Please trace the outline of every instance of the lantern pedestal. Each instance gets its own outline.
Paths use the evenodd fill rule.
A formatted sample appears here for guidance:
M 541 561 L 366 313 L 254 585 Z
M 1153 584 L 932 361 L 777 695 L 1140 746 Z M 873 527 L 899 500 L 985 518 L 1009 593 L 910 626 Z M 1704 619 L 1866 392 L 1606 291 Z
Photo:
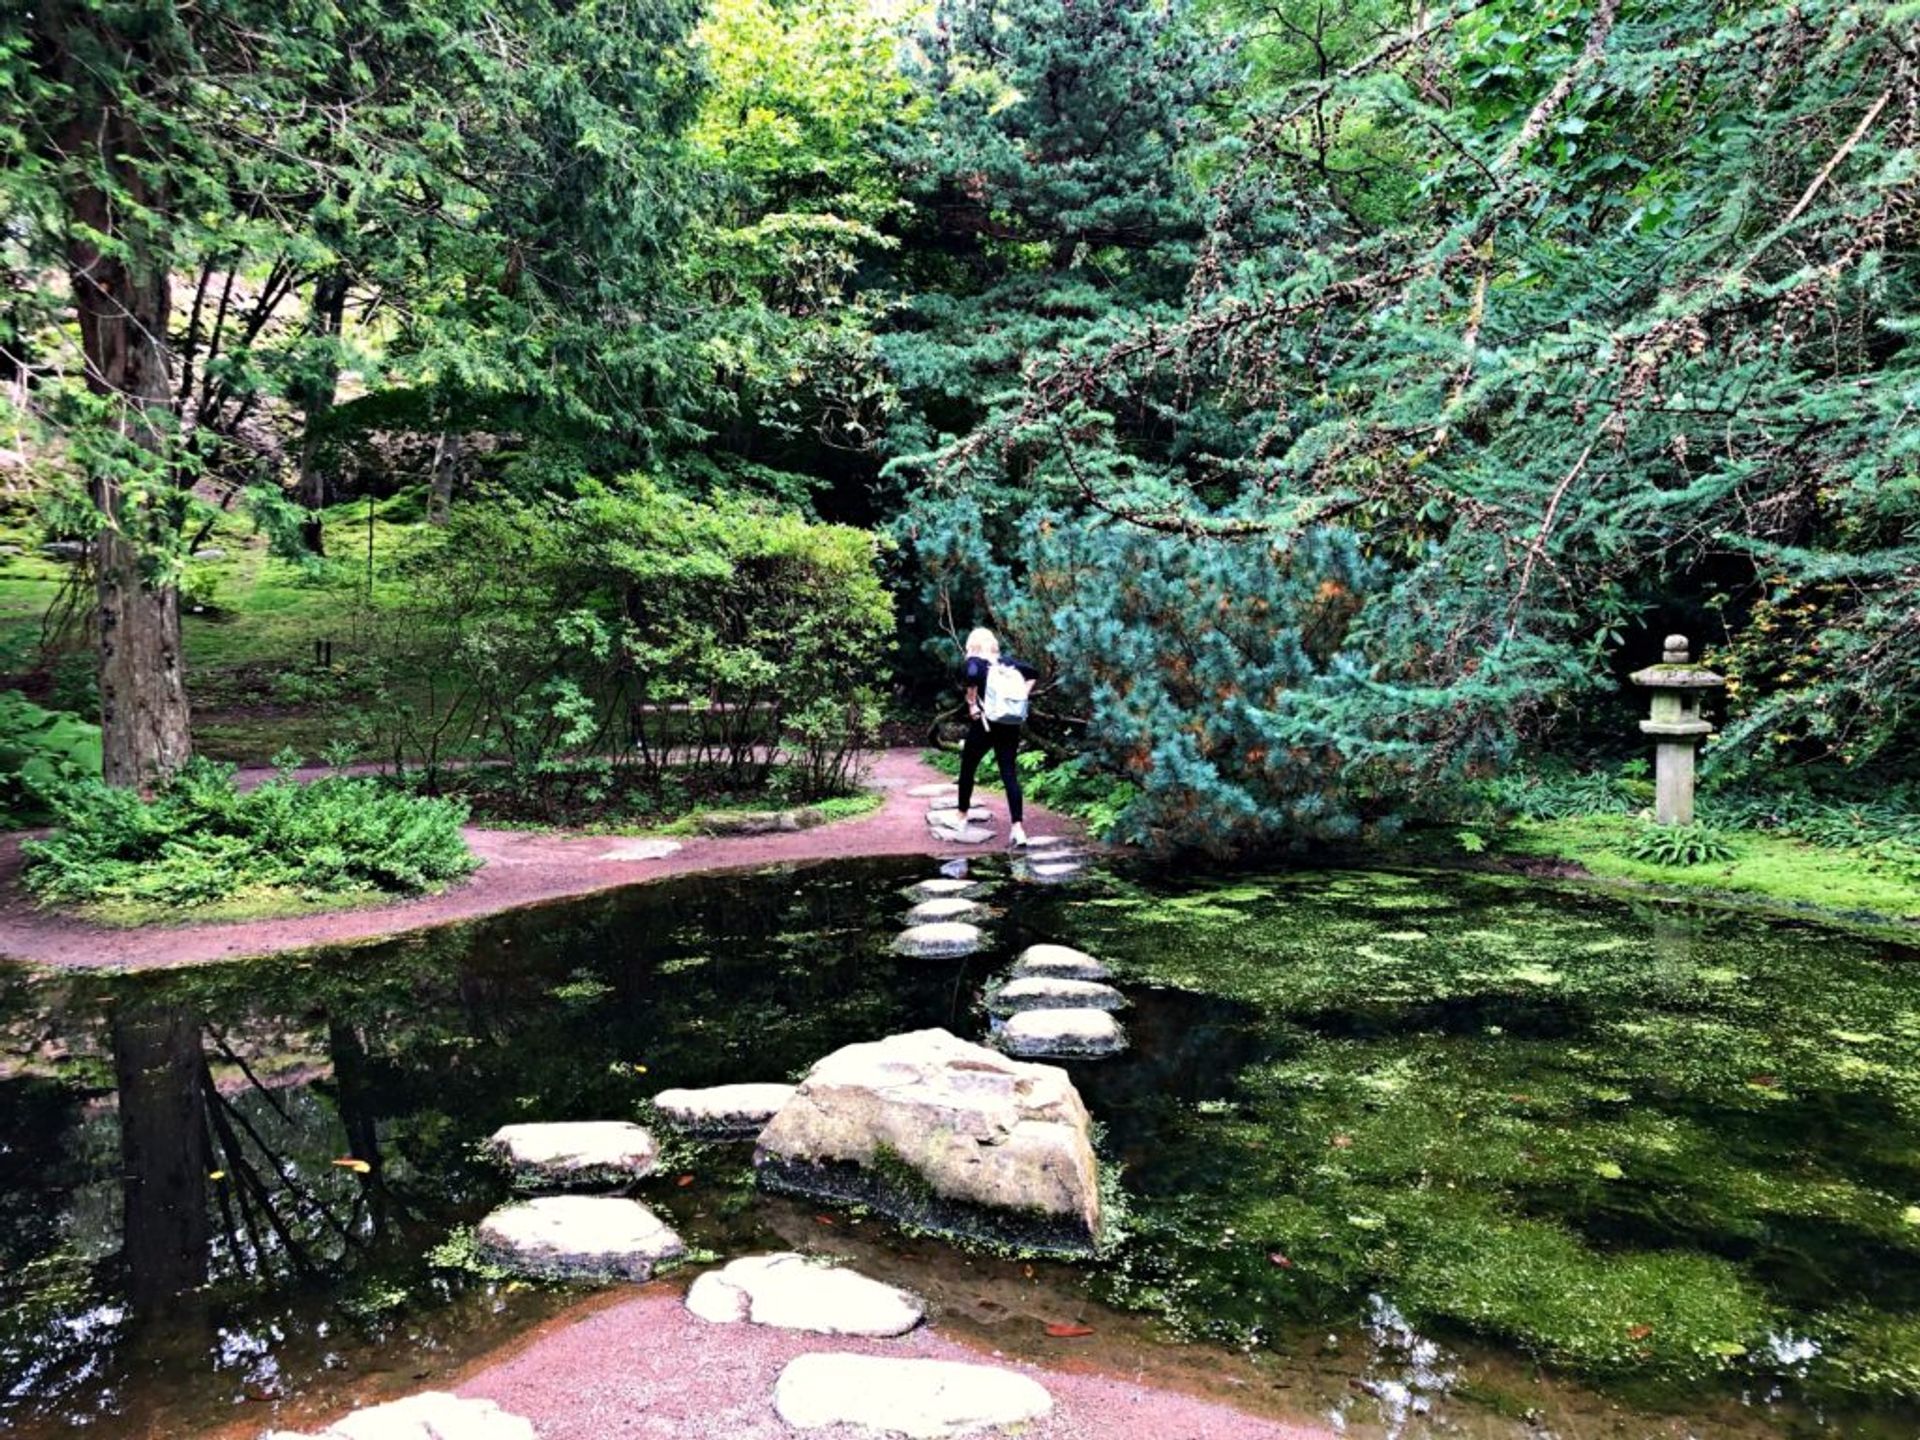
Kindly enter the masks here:
M 1643 733 L 1655 737 L 1655 820 L 1661 825 L 1689 825 L 1694 817 L 1695 759 L 1697 746 L 1713 729 L 1700 712 L 1705 694 L 1725 686 L 1725 678 L 1690 662 L 1688 639 L 1684 635 L 1666 636 L 1661 663 L 1632 674 L 1632 682 L 1653 692 L 1650 717 L 1639 725 Z

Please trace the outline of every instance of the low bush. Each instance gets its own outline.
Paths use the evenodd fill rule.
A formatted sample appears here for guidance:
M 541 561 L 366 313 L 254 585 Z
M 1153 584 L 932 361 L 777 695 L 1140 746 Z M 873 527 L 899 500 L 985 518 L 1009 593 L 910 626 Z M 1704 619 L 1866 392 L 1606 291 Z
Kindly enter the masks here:
M 258 891 L 286 892 L 308 901 L 340 896 L 419 893 L 464 875 L 476 865 L 460 831 L 467 809 L 457 801 L 407 795 L 370 778 L 332 776 L 302 785 L 286 774 L 247 793 L 235 788 L 232 767 L 195 759 L 150 801 L 95 780 L 62 786 L 49 797 L 60 828 L 52 836 L 23 846 L 28 862 L 24 883 L 38 897 L 50 902 L 195 907 Z
M 1733 838 L 1722 831 L 1703 825 L 1641 825 L 1623 842 L 1622 851 L 1631 859 L 1664 866 L 1685 867 L 1707 864 L 1725 863 L 1737 858 L 1738 848 Z

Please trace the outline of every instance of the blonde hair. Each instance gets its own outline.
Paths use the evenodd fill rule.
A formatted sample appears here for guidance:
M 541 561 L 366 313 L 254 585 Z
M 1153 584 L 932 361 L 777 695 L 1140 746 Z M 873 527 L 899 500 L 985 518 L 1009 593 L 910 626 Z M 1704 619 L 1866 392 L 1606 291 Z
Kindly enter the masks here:
M 981 627 L 970 632 L 965 643 L 965 653 L 968 658 L 977 657 L 993 660 L 999 658 L 1000 648 L 997 638 L 991 630 Z

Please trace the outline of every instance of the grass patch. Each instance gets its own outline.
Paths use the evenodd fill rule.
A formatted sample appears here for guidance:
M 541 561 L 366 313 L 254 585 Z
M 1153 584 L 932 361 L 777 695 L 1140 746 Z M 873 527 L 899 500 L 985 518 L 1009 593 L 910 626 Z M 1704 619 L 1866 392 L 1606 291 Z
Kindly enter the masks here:
M 1721 862 L 1676 867 L 1634 858 L 1628 848 L 1645 827 L 1628 816 L 1592 815 L 1551 820 L 1519 820 L 1494 836 L 1494 847 L 1507 856 L 1574 861 L 1598 878 L 1749 897 L 1786 905 L 1907 920 L 1920 919 L 1920 876 L 1865 848 L 1817 846 L 1783 835 L 1759 831 L 1740 831 L 1736 855 Z

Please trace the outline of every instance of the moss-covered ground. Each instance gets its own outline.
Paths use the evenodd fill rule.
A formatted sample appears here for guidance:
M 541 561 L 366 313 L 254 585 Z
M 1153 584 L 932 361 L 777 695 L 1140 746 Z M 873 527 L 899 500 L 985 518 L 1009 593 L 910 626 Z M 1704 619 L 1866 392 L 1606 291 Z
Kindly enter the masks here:
M 1659 865 L 1631 857 L 1625 845 L 1645 823 L 1625 816 L 1594 815 L 1554 820 L 1517 820 L 1492 837 L 1493 846 L 1500 854 L 1531 859 L 1568 861 L 1603 880 L 1711 893 L 1858 918 L 1909 921 L 1920 920 L 1920 875 L 1911 864 L 1894 862 L 1867 846 L 1838 847 L 1816 846 L 1790 836 L 1745 830 L 1731 837 L 1735 853 L 1729 861 L 1688 866 Z

